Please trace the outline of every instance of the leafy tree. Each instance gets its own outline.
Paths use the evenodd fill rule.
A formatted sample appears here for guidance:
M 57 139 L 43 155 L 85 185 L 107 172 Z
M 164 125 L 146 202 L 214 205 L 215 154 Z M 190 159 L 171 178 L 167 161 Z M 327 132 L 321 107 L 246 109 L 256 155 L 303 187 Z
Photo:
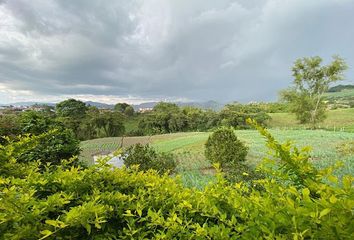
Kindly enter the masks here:
M 180 111 L 180 109 L 177 104 L 173 103 L 164 102 L 160 102 L 154 106 L 153 111 L 157 112 L 170 113 L 175 113 Z
M 241 141 L 237 139 L 237 137 L 232 129 L 223 127 L 216 130 L 208 139 L 205 145 L 205 157 L 212 163 L 220 163 L 222 167 L 228 167 L 231 165 L 236 164 L 240 162 L 244 162 L 248 151 L 248 149 Z
M 123 159 L 125 166 L 130 167 L 134 165 L 139 165 L 139 170 L 146 171 L 150 169 L 156 170 L 161 174 L 168 172 L 171 173 L 176 169 L 176 163 L 172 154 L 166 153 L 162 153 L 156 152 L 154 148 L 149 145 L 136 144 L 131 146 L 125 151 Z
M 144 116 L 139 123 L 139 128 L 148 133 L 165 133 L 176 132 L 185 130 L 187 126 L 186 122 L 186 118 L 179 107 L 175 104 L 171 103 L 160 102 L 154 107 L 152 111 L 145 115 Z
M 195 131 L 204 131 L 210 128 L 211 126 L 209 125 L 215 125 L 215 123 L 213 123 L 213 119 L 215 112 L 208 110 L 206 111 L 199 108 L 193 107 L 185 107 L 181 110 L 186 117 L 186 121 L 188 126 L 188 130 Z
M 58 116 L 65 117 L 69 117 L 73 119 L 79 119 L 85 116 L 86 112 L 88 109 L 88 108 L 85 103 L 79 100 L 73 99 L 68 99 L 57 104 L 56 107 L 56 111 L 58 115 Z
M 270 120 L 270 116 L 266 113 L 264 111 L 259 105 L 255 104 L 245 104 L 247 105 L 236 103 L 232 103 L 234 104 L 228 104 L 224 107 L 220 113 L 221 123 L 223 125 L 229 127 L 233 127 L 237 129 L 247 129 L 250 127 L 247 123 L 246 121 L 248 118 L 255 119 L 258 123 L 262 125 L 266 125 L 267 120 Z
M 101 112 L 97 115 L 95 119 L 97 127 L 103 129 L 104 133 L 105 133 L 105 137 L 114 137 L 122 135 L 124 133 L 125 129 L 123 122 L 123 117 L 121 113 L 117 112 L 103 111 L 105 112 Z
M 21 132 L 24 133 L 28 133 L 38 135 L 50 130 L 51 129 L 52 129 L 59 124 L 50 116 L 46 115 L 46 112 L 28 111 L 23 113 L 20 116 L 20 124 Z
M 317 56 L 315 57 L 303 58 L 296 60 L 292 70 L 294 79 L 292 88 L 286 90 L 281 93 L 282 99 L 290 103 L 292 112 L 296 114 L 298 120 L 302 123 L 310 123 L 313 127 L 325 118 L 325 114 L 326 106 L 323 100 L 323 95 L 328 89 L 330 84 L 343 79 L 343 73 L 347 68 L 345 61 L 341 58 L 337 56 L 333 56 L 333 61 L 327 65 L 322 65 L 322 59 Z
M 126 109 L 126 108 L 130 106 L 129 104 L 125 103 L 117 103 L 114 107 L 114 111 L 115 111 L 119 112 L 124 113 L 124 112 Z
M 79 137 L 81 133 L 80 132 L 80 124 L 82 123 L 83 119 L 85 119 L 88 108 L 85 103 L 79 100 L 72 99 L 68 99 L 57 104 L 56 107 L 56 112 L 59 118 L 58 120 L 62 122 L 68 128 L 69 128 L 75 133 L 76 137 Z
M 82 120 L 79 127 L 79 133 L 78 138 L 82 140 L 92 139 L 96 137 L 98 137 L 98 130 L 99 130 L 97 126 L 97 117 L 98 117 L 100 113 L 98 108 L 94 106 L 89 106 L 84 119 L 82 119 Z
M 127 106 L 124 111 L 124 113 L 125 115 L 130 117 L 134 115 L 134 108 L 131 106 Z

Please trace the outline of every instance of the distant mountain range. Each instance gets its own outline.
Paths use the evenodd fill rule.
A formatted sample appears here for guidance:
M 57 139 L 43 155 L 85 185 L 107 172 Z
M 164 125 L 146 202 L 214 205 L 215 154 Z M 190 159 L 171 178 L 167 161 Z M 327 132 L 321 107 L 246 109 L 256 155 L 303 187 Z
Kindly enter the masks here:
M 176 104 L 181 107 L 188 106 L 196 107 L 204 109 L 209 109 L 214 110 L 216 111 L 221 109 L 225 105 L 214 101 L 207 101 L 205 102 L 173 102 Z M 57 105 L 55 103 L 35 102 L 15 102 L 17 103 L 5 104 L 0 104 L 2 106 L 14 106 L 18 107 L 20 106 L 25 107 L 29 107 L 35 105 L 44 105 L 53 106 Z M 114 108 L 114 104 L 109 104 L 91 101 L 86 101 L 85 103 L 90 106 L 94 106 L 100 109 L 112 109 Z M 152 108 L 159 102 L 147 102 L 139 104 L 135 105 L 131 105 L 136 111 L 143 108 Z

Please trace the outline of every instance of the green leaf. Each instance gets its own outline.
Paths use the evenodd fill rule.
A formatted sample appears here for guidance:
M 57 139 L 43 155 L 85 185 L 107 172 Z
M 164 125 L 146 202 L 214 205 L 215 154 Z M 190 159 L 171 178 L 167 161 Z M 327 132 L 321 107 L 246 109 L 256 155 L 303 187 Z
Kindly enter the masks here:
M 331 204 L 332 202 L 333 204 L 337 202 L 337 199 L 335 195 L 332 195 L 329 200 Z
M 43 236 L 44 235 L 43 237 L 38 240 L 40 240 L 44 239 L 48 237 L 53 234 L 53 232 L 49 230 L 44 230 L 40 232 Z
M 323 210 L 320 212 L 320 214 L 319 218 L 321 218 L 331 212 L 331 209 L 327 208 Z

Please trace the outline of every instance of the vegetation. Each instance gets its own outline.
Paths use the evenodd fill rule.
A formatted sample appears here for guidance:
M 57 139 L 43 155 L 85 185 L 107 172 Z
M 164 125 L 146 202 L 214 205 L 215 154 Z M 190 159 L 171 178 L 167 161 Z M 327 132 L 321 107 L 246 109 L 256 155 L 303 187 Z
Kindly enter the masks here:
M 263 110 L 259 105 L 255 104 L 250 104 L 244 105 L 236 103 L 232 104 L 228 104 L 224 107 L 220 113 L 220 119 L 221 125 L 226 126 L 233 127 L 237 129 L 249 129 L 249 125 L 245 122 L 249 118 L 255 119 L 259 124 L 266 125 L 266 121 L 270 120 L 270 116 L 266 113 Z
M 350 88 L 346 89 L 341 90 L 343 91 L 337 92 L 328 92 L 324 94 L 325 100 L 330 109 L 347 108 L 354 108 L 354 89 Z
M 211 164 L 204 156 L 204 146 L 211 133 L 206 132 L 202 133 L 198 132 L 190 132 L 186 133 L 179 133 L 139 137 L 125 137 L 123 141 L 122 138 L 105 138 L 86 141 L 81 143 L 82 152 L 79 158 L 91 165 L 93 161 L 92 156 L 96 155 L 107 154 L 114 151 L 121 146 L 122 143 L 124 148 L 137 143 L 147 144 L 148 143 L 158 151 L 163 152 L 173 153 L 176 158 L 177 166 L 176 170 L 177 174 L 181 175 L 181 179 L 184 185 L 190 187 L 195 187 L 202 189 L 210 182 L 215 181 L 215 172 Z M 310 130 L 299 129 L 291 130 L 273 129 L 269 131 L 280 141 L 290 141 L 296 143 L 296 146 L 301 149 L 306 146 L 312 146 L 311 159 L 312 163 L 319 169 L 333 165 L 338 160 L 343 161 L 343 168 L 339 169 L 334 172 L 336 176 L 341 177 L 349 174 L 354 176 L 354 154 L 344 155 L 337 148 L 343 144 L 349 144 L 354 137 L 353 133 L 338 131 Z M 268 156 L 264 141 L 255 130 L 237 130 L 236 132 L 238 139 L 245 143 L 249 150 L 246 159 L 245 166 L 248 170 L 242 167 L 242 166 L 234 171 L 243 169 L 241 172 L 232 176 L 249 178 L 242 173 L 246 172 L 252 178 L 254 167 L 259 164 L 262 159 Z
M 235 165 L 240 162 L 244 162 L 248 151 L 247 147 L 239 140 L 237 138 L 233 130 L 229 128 L 221 128 L 216 130 L 213 134 L 210 135 L 205 145 L 205 154 L 206 158 L 212 163 L 219 163 L 223 168 Z
M 19 119 L 17 115 L 13 114 L 2 114 L 4 115 L 0 115 L 0 143 L 4 143 L 5 139 L 3 138 L 4 136 L 13 137 L 20 133 Z
M 326 106 L 323 97 L 324 93 L 328 90 L 330 84 L 343 79 L 343 73 L 348 67 L 342 58 L 335 56 L 330 64 L 325 66 L 321 66 L 322 60 L 320 57 L 303 58 L 296 61 L 292 69 L 294 78 L 293 88 L 282 92 L 282 98 L 290 104 L 292 112 L 296 114 L 297 119 L 302 123 L 310 123 L 314 128 L 318 122 L 324 121 Z
M 337 109 L 328 111 L 327 118 L 321 123 L 317 125 L 317 128 L 324 129 L 332 131 L 341 131 L 354 132 L 354 108 L 348 109 Z M 311 124 L 300 124 L 297 120 L 295 114 L 285 113 L 273 113 L 269 115 L 271 115 L 272 119 L 268 121 L 268 126 L 272 128 L 289 129 L 307 129 L 311 128 Z
M 139 129 L 146 134 L 158 134 L 178 132 L 189 131 L 207 131 L 222 126 L 227 126 L 239 129 L 246 129 L 250 127 L 246 123 L 246 119 L 250 117 L 257 120 L 260 124 L 265 125 L 266 121 L 270 119 L 270 116 L 263 111 L 266 105 L 248 104 L 244 105 L 236 103 L 226 105 L 220 112 L 216 112 L 209 110 L 204 110 L 193 107 L 187 107 L 181 108 L 172 103 L 163 103 L 163 102 L 156 105 L 152 111 L 142 116 L 142 117 L 139 123 Z
M 160 176 L 155 171 L 142 172 L 132 169 L 118 169 L 104 163 L 86 168 L 65 163 L 60 166 L 45 169 L 42 173 L 36 165 L 27 164 L 27 169 L 21 177 L 11 172 L 9 176 L 0 175 L 1 196 L 0 209 L 0 238 L 5 239 L 93 239 L 123 239 L 127 238 L 168 239 L 234 239 L 238 238 L 243 239 L 257 238 L 282 239 L 290 238 L 301 239 L 311 238 L 318 239 L 350 239 L 353 231 L 353 190 L 352 185 L 353 177 L 347 176 L 339 179 L 332 175 L 332 168 L 319 170 L 311 165 L 308 149 L 298 149 L 288 143 L 280 144 L 264 129 L 257 126 L 274 153 L 273 157 L 265 161 L 260 170 L 268 174 L 258 182 L 262 185 L 262 189 L 253 188 L 243 183 L 229 184 L 224 179 L 221 173 L 217 174 L 217 182 L 208 186 L 205 190 L 190 189 L 183 187 L 179 181 L 166 175 Z M 17 157 L 7 153 L 1 157 L 3 162 L 10 162 Z
M 343 85 L 339 84 L 341 85 L 337 85 L 333 87 L 329 88 L 327 92 L 340 92 L 344 90 L 354 89 L 354 85 Z
M 125 166 L 129 167 L 137 165 L 139 170 L 143 171 L 147 171 L 151 169 L 156 170 L 159 174 L 169 173 L 173 173 L 176 167 L 176 163 L 174 157 L 171 153 L 163 153 L 165 152 L 160 153 L 156 152 L 153 148 L 148 145 L 143 145 L 139 143 L 131 146 L 125 151 L 124 150 L 123 159 Z

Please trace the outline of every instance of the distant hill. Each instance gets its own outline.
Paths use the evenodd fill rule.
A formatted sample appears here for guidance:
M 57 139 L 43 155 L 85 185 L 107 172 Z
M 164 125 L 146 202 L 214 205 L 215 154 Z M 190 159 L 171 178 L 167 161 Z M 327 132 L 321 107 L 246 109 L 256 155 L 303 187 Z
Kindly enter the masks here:
M 334 109 L 337 108 L 353 108 L 354 106 L 354 85 L 338 85 L 329 89 L 327 93 L 325 95 L 326 100 L 330 108 Z
M 97 107 L 99 109 L 114 109 L 114 104 L 109 104 L 97 102 L 89 101 L 84 102 L 87 104 L 85 105 Z
M 336 85 L 336 86 L 329 88 L 327 92 L 340 92 L 344 90 L 347 90 L 354 89 L 354 85 Z

